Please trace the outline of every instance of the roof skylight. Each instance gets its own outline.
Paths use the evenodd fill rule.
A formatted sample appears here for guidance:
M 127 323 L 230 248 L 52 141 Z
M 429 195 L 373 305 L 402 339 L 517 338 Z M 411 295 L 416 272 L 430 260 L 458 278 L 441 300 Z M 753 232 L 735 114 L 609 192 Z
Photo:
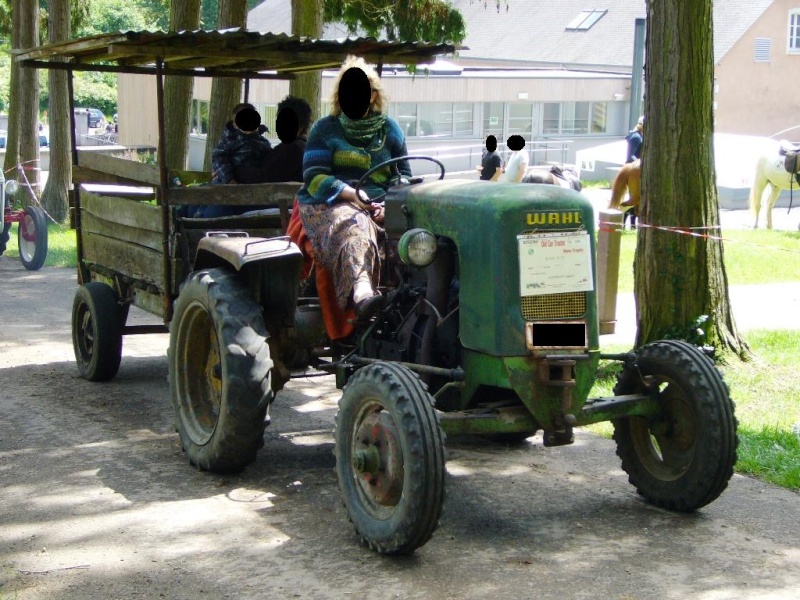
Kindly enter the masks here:
M 608 12 L 607 9 L 594 9 L 590 10 L 584 10 L 566 26 L 566 30 L 577 31 L 585 31 L 590 29 L 595 24 Z

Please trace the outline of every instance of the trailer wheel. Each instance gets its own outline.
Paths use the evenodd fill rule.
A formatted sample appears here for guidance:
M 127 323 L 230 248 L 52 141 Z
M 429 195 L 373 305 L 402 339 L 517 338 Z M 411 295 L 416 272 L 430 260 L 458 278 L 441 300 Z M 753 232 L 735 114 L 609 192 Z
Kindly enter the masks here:
M 24 215 L 18 226 L 18 246 L 20 259 L 24 267 L 29 270 L 37 270 L 41 268 L 45 261 L 48 249 L 48 236 L 46 216 L 43 210 L 37 206 L 29 206 L 24 209 Z
M 273 395 L 271 388 L 271 372 L 273 365 L 267 340 L 268 336 L 261 309 L 237 274 L 216 268 L 193 272 L 180 290 L 170 327 L 169 362 L 170 395 L 175 412 L 177 430 L 190 463 L 201 469 L 222 473 L 238 473 L 254 460 L 258 450 L 262 447 L 266 412 Z
M 120 365 L 122 350 L 122 333 L 126 309 L 120 306 L 118 296 L 115 290 L 106 284 L 98 282 L 90 282 L 79 287 L 74 298 L 72 312 L 72 335 L 74 352 L 80 376 L 91 381 L 108 381 L 116 375 Z
M 417 375 L 406 367 L 388 362 L 363 367 L 352 376 L 345 387 L 336 418 L 335 442 L 336 468 L 345 507 L 362 543 L 382 554 L 408 554 L 428 541 L 438 524 L 445 493 L 445 468 L 444 437 L 432 398 Z
M 654 505 L 677 511 L 691 512 L 715 500 L 727 486 L 737 458 L 737 423 L 728 389 L 714 363 L 693 345 L 679 341 L 660 341 L 646 345 L 639 351 L 636 365 L 623 370 L 614 389 L 616 395 L 646 392 L 656 386 L 658 399 L 664 410 L 656 417 L 633 416 L 614 421 L 614 438 L 622 466 L 638 493 Z

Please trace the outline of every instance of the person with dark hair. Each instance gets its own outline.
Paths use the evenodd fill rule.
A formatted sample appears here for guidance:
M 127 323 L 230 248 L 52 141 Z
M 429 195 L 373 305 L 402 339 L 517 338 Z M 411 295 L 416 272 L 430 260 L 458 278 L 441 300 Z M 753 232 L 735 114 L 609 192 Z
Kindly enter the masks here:
M 526 173 L 529 163 L 528 153 L 523 151 L 526 143 L 523 137 L 519 135 L 512 135 L 507 140 L 507 148 L 512 151 L 511 155 L 508 160 L 504 171 L 497 181 L 504 182 L 521 182 Z
M 627 147 L 626 164 L 641 158 L 641 151 L 643 143 L 643 134 L 644 118 L 642 115 L 638 120 L 636 126 L 626 135 Z
M 485 149 L 482 154 L 481 164 L 477 169 L 480 173 L 480 180 L 496 181 L 502 173 L 502 168 L 503 164 L 501 156 L 497 151 L 497 138 L 493 135 L 486 136 Z
M 269 130 L 262 124 L 260 115 L 251 104 L 243 103 L 234 108 L 232 120 L 227 123 L 219 140 L 212 152 L 211 164 L 215 183 L 255 183 L 254 179 L 259 179 L 259 174 L 272 148 L 270 142 L 262 135 Z
M 288 96 L 277 105 L 276 132 L 281 142 L 276 146 L 269 155 L 265 167 L 265 181 L 272 182 L 294 181 L 303 182 L 303 155 L 305 150 L 308 132 L 311 125 L 312 111 L 310 105 L 303 98 Z
M 316 263 L 330 273 L 335 289 L 335 302 L 341 311 L 353 307 L 358 318 L 367 318 L 377 313 L 383 305 L 383 298 L 377 291 L 380 268 L 378 237 L 383 215 L 383 206 L 370 203 L 370 199 L 383 194 L 389 186 L 390 169 L 374 172 L 357 193 L 353 186 L 369 169 L 392 158 L 407 156 L 407 149 L 403 133 L 398 124 L 384 113 L 388 107 L 380 77 L 362 58 L 347 57 L 333 85 L 332 114 L 317 121 L 310 131 L 304 157 L 304 186 L 299 190 L 297 207 L 306 233 L 312 245 Z M 411 171 L 407 160 L 396 164 L 400 175 L 411 177 Z
M 261 122 L 261 117 L 251 103 L 241 103 L 234 108 L 231 121 L 226 123 L 219 141 L 213 150 L 211 164 L 213 175 L 213 184 L 259 183 L 264 182 L 264 166 L 272 149 L 270 142 L 262 135 L 269 131 Z M 189 208 L 188 214 L 196 218 L 209 218 L 236 215 L 258 207 L 252 206 L 212 205 L 204 205 Z

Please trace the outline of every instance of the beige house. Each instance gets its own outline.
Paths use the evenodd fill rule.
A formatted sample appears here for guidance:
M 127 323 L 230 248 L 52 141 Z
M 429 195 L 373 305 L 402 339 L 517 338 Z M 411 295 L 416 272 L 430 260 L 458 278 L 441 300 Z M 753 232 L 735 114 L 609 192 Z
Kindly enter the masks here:
M 600 9 L 581 9 L 570 3 L 511 2 L 509 12 L 467 0 L 452 0 L 467 21 L 466 49 L 431 66 L 426 74 L 411 76 L 400 66 L 383 70 L 390 101 L 389 113 L 404 127 L 411 150 L 449 156 L 457 162 L 448 168 L 470 168 L 479 155 L 485 135 L 494 133 L 501 142 L 513 133 L 525 136 L 534 163 L 552 160 L 575 162 L 575 151 L 622 138 L 627 133 L 637 105 L 631 108 L 631 75 L 634 53 L 634 23 L 646 15 L 642 0 L 606 0 Z M 769 135 L 800 125 L 800 84 L 790 67 L 800 64 L 800 0 L 715 0 L 716 131 Z M 155 144 L 155 89 L 154 82 L 133 75 L 119 77 L 120 142 L 126 144 Z M 248 29 L 275 32 L 290 32 L 290 0 L 267 0 L 249 13 Z M 197 169 L 205 142 L 205 116 L 211 87 L 208 79 L 196 79 L 189 166 Z M 288 83 L 277 81 L 251 81 L 249 97 L 274 132 L 274 106 L 288 93 Z M 348 35 L 340 26 L 327 26 L 323 37 L 332 38 Z M 323 75 L 323 98 L 329 97 L 333 73 Z M 800 129 L 785 135 L 800 138 Z

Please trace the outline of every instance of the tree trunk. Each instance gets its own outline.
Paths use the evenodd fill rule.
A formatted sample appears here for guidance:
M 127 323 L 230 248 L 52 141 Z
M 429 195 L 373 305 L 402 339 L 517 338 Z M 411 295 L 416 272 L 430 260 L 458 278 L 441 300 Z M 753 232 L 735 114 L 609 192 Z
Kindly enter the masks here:
M 31 199 L 30 193 L 39 194 L 40 170 L 39 135 L 38 129 L 39 119 L 38 109 L 39 103 L 39 86 L 37 69 L 20 68 L 18 74 L 18 95 L 14 94 L 9 113 L 9 125 L 16 121 L 13 126 L 18 127 L 19 160 L 10 166 L 15 166 L 17 162 L 22 166 L 19 176 L 24 204 Z M 13 17 L 14 38 L 18 32 L 19 48 L 30 48 L 38 45 L 38 4 L 27 0 L 16 0 L 14 7 Z M 30 192 L 25 190 L 24 186 L 29 186 Z
M 323 7 L 322 0 L 292 0 L 292 29 L 293 35 L 309 37 L 317 39 L 322 37 L 323 27 L 322 19 Z M 312 109 L 312 122 L 318 118 L 321 106 L 321 71 L 313 71 L 313 72 L 301 74 L 298 78 L 290 82 L 290 94 L 304 99 L 308 102 Z
M 185 169 L 188 152 L 188 135 L 190 124 L 193 88 L 194 81 L 192 77 L 178 76 L 169 76 L 165 78 L 164 89 L 165 123 L 166 138 L 165 143 L 165 157 L 167 167 L 175 169 Z M 170 16 L 169 27 L 170 31 L 194 30 L 199 28 L 200 6 L 200 0 L 172 0 L 170 7 Z
M 9 86 L 9 103 L 5 160 L 3 169 L 7 177 L 18 178 L 14 170 L 19 163 L 20 143 L 20 122 L 17 109 L 22 103 L 21 89 L 19 84 L 20 68 L 19 64 L 12 57 L 11 62 Z M 21 31 L 14 21 L 11 33 L 11 49 L 17 49 L 21 47 L 20 39 Z M 12 21 L 18 13 L 19 4 L 21 0 L 13 0 L 12 5 Z
M 746 358 L 750 351 L 737 332 L 730 306 L 722 243 L 701 234 L 719 235 L 719 209 L 713 151 L 713 78 L 712 0 L 660 0 L 648 2 L 645 79 L 646 85 L 644 146 L 643 151 L 642 211 L 635 260 L 635 288 L 637 307 L 637 346 L 665 337 L 686 338 L 699 317 L 707 315 L 705 343 Z M 689 230 L 701 236 L 688 235 Z
M 71 180 L 71 143 L 68 86 L 69 73 L 51 68 L 48 72 L 49 92 L 49 103 L 50 163 L 48 179 L 42 194 L 42 205 L 57 222 L 65 222 L 68 212 L 68 192 Z M 54 42 L 70 39 L 70 0 L 49 0 L 49 41 Z
M 211 161 L 211 153 L 220 133 L 230 117 L 233 108 L 241 101 L 242 89 L 242 83 L 240 79 L 232 78 L 213 78 L 209 110 L 209 119 L 204 164 L 204 169 L 209 170 Z M 218 28 L 223 29 L 231 27 L 246 28 L 247 6 L 247 0 L 220 0 L 218 14 Z

